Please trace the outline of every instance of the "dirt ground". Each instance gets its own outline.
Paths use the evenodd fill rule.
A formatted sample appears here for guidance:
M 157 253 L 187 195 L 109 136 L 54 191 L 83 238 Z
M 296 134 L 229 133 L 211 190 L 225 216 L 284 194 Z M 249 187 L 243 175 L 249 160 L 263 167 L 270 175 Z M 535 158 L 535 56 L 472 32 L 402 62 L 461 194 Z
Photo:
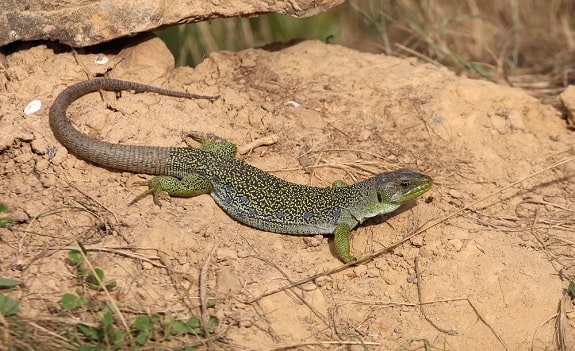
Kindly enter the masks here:
M 0 277 L 23 280 L 23 286 L 7 294 L 20 300 L 23 317 L 80 321 L 82 316 L 64 311 L 58 303 L 63 294 L 78 290 L 78 282 L 66 261 L 68 251 L 80 242 L 89 249 L 89 260 L 118 283 L 111 293 L 125 313 L 168 312 L 183 318 L 200 312 L 200 285 L 217 304 L 208 312 L 220 317 L 219 331 L 234 349 L 268 350 L 278 345 L 320 345 L 323 350 L 350 343 L 349 350 L 423 349 L 423 339 L 438 350 L 555 350 L 557 316 L 570 279 L 575 279 L 575 162 L 565 163 L 499 193 L 444 221 L 440 219 L 514 182 L 574 155 L 575 140 L 558 111 L 517 89 L 459 77 L 446 69 L 417 61 L 364 53 L 315 41 L 305 41 L 288 47 L 213 53 L 198 68 L 173 67 L 173 58 L 158 38 L 131 45 L 122 51 L 71 52 L 55 45 L 35 44 L 8 53 L 0 80 L 0 202 L 7 204 L 14 222 L 10 228 L 0 229 Z M 126 144 L 182 146 L 181 131 L 211 132 L 240 145 L 277 134 L 277 143 L 259 146 L 239 158 L 290 181 L 328 187 L 336 178 L 351 182 L 402 166 L 431 175 L 436 183 L 431 191 L 388 218 L 372 220 L 353 231 L 352 252 L 365 255 L 394 244 L 423 226 L 435 225 L 370 262 L 249 302 L 262 294 L 310 276 L 339 267 L 330 236 L 303 237 L 269 233 L 246 227 L 227 216 L 207 195 L 188 199 L 175 199 L 159 208 L 148 197 L 130 207 L 128 202 L 145 189 L 134 183 L 150 177 L 105 169 L 76 158 L 56 141 L 48 125 L 48 108 L 64 87 L 107 71 L 108 76 L 203 94 L 222 95 L 215 103 L 128 92 L 91 94 L 74 103 L 68 112 L 78 129 L 94 137 Z M 571 346 L 575 343 L 575 322 L 572 301 L 567 297 L 565 325 Z M 34 98 L 42 102 L 41 110 L 28 116 L 22 111 Z M 102 293 L 90 291 L 94 298 L 106 299 Z M 96 65 L 95 60 L 109 58 L 108 64 Z M 107 109 L 103 97 L 118 110 Z M 414 279 L 416 260 L 420 279 Z

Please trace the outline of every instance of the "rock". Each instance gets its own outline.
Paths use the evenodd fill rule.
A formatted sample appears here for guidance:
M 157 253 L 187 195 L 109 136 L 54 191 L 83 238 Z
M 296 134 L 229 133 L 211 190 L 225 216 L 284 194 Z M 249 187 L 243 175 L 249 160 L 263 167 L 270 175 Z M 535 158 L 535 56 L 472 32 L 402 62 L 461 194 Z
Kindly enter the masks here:
M 151 76 L 157 79 L 164 78 L 175 66 L 175 59 L 163 41 L 151 33 L 146 33 L 138 36 L 132 44 L 122 49 L 117 56 L 120 60 L 113 68 L 113 74 L 109 74 L 111 78 L 120 78 L 128 76 L 132 79 L 138 81 L 145 81 Z
M 84 47 L 143 32 L 156 30 L 173 24 L 193 23 L 222 17 L 251 16 L 269 13 L 278 13 L 296 17 L 309 17 L 327 10 L 343 2 L 343 0 L 292 0 L 270 1 L 256 0 L 228 1 L 176 0 L 171 2 L 148 0 L 109 1 L 105 0 L 93 1 L 70 0 L 49 2 L 24 0 L 25 1 L 0 1 L 0 46 L 17 41 L 47 40 L 56 41 L 74 47 Z

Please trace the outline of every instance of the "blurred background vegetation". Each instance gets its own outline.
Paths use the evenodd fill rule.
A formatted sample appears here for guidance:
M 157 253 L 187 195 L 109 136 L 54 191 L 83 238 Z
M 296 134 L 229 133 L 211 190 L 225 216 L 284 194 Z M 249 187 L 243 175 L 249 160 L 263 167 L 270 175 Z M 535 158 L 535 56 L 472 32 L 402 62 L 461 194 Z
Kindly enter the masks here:
M 329 11 L 310 18 L 298 19 L 286 16 L 273 14 L 250 18 L 229 18 L 172 27 L 158 32 L 175 56 L 178 65 L 197 65 L 212 51 L 227 50 L 236 51 L 294 39 L 315 39 L 334 44 L 338 44 L 368 52 L 399 56 L 415 56 L 424 61 L 444 65 L 459 73 L 524 87 L 549 93 L 572 82 L 573 78 L 575 39 L 573 28 L 575 24 L 575 2 L 571 0 L 486 0 L 349 0 Z

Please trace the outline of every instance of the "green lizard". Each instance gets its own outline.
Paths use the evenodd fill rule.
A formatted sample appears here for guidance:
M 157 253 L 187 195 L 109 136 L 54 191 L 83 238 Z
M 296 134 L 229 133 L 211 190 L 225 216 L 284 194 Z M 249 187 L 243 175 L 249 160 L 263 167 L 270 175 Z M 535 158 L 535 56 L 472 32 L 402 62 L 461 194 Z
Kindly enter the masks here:
M 209 193 L 218 205 L 233 218 L 247 225 L 266 231 L 289 234 L 313 235 L 320 234 L 334 234 L 336 253 L 344 263 L 356 260 L 350 253 L 350 231 L 366 219 L 393 211 L 406 201 L 416 198 L 430 189 L 433 180 L 428 176 L 405 169 L 382 173 L 352 185 L 336 180 L 331 187 L 322 188 L 292 183 L 279 178 L 235 158 L 236 145 L 223 141 L 204 138 L 200 148 L 188 147 L 166 147 L 123 145 L 93 139 L 75 129 L 66 116 L 66 110 L 70 104 L 84 95 L 99 90 L 149 92 L 176 97 L 209 99 L 213 101 L 218 98 L 168 90 L 132 82 L 101 78 L 77 83 L 65 89 L 58 95 L 50 109 L 50 126 L 56 138 L 73 154 L 98 165 L 118 170 L 157 175 L 147 182 L 149 190 L 137 198 L 152 193 L 157 204 L 162 196 L 190 197 Z

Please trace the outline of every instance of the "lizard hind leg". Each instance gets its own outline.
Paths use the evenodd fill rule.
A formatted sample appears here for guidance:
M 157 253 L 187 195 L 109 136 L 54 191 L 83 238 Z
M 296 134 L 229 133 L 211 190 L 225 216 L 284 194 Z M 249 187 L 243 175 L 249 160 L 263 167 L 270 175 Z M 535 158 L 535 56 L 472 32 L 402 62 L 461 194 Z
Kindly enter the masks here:
M 152 194 L 155 205 L 161 206 L 161 200 L 169 200 L 171 196 L 176 197 L 192 197 L 204 194 L 211 193 L 213 190 L 213 185 L 207 178 L 196 173 L 192 173 L 183 177 L 181 180 L 177 178 L 169 176 L 157 176 L 147 181 L 136 183 L 142 185 L 147 185 L 149 189 L 132 200 L 129 205 L 131 205 L 148 195 Z
M 183 135 L 189 137 L 201 143 L 200 149 L 207 152 L 211 152 L 223 156 L 233 158 L 236 156 L 237 150 L 237 146 L 234 144 L 222 138 L 212 134 L 207 134 L 196 132 L 188 132 Z

